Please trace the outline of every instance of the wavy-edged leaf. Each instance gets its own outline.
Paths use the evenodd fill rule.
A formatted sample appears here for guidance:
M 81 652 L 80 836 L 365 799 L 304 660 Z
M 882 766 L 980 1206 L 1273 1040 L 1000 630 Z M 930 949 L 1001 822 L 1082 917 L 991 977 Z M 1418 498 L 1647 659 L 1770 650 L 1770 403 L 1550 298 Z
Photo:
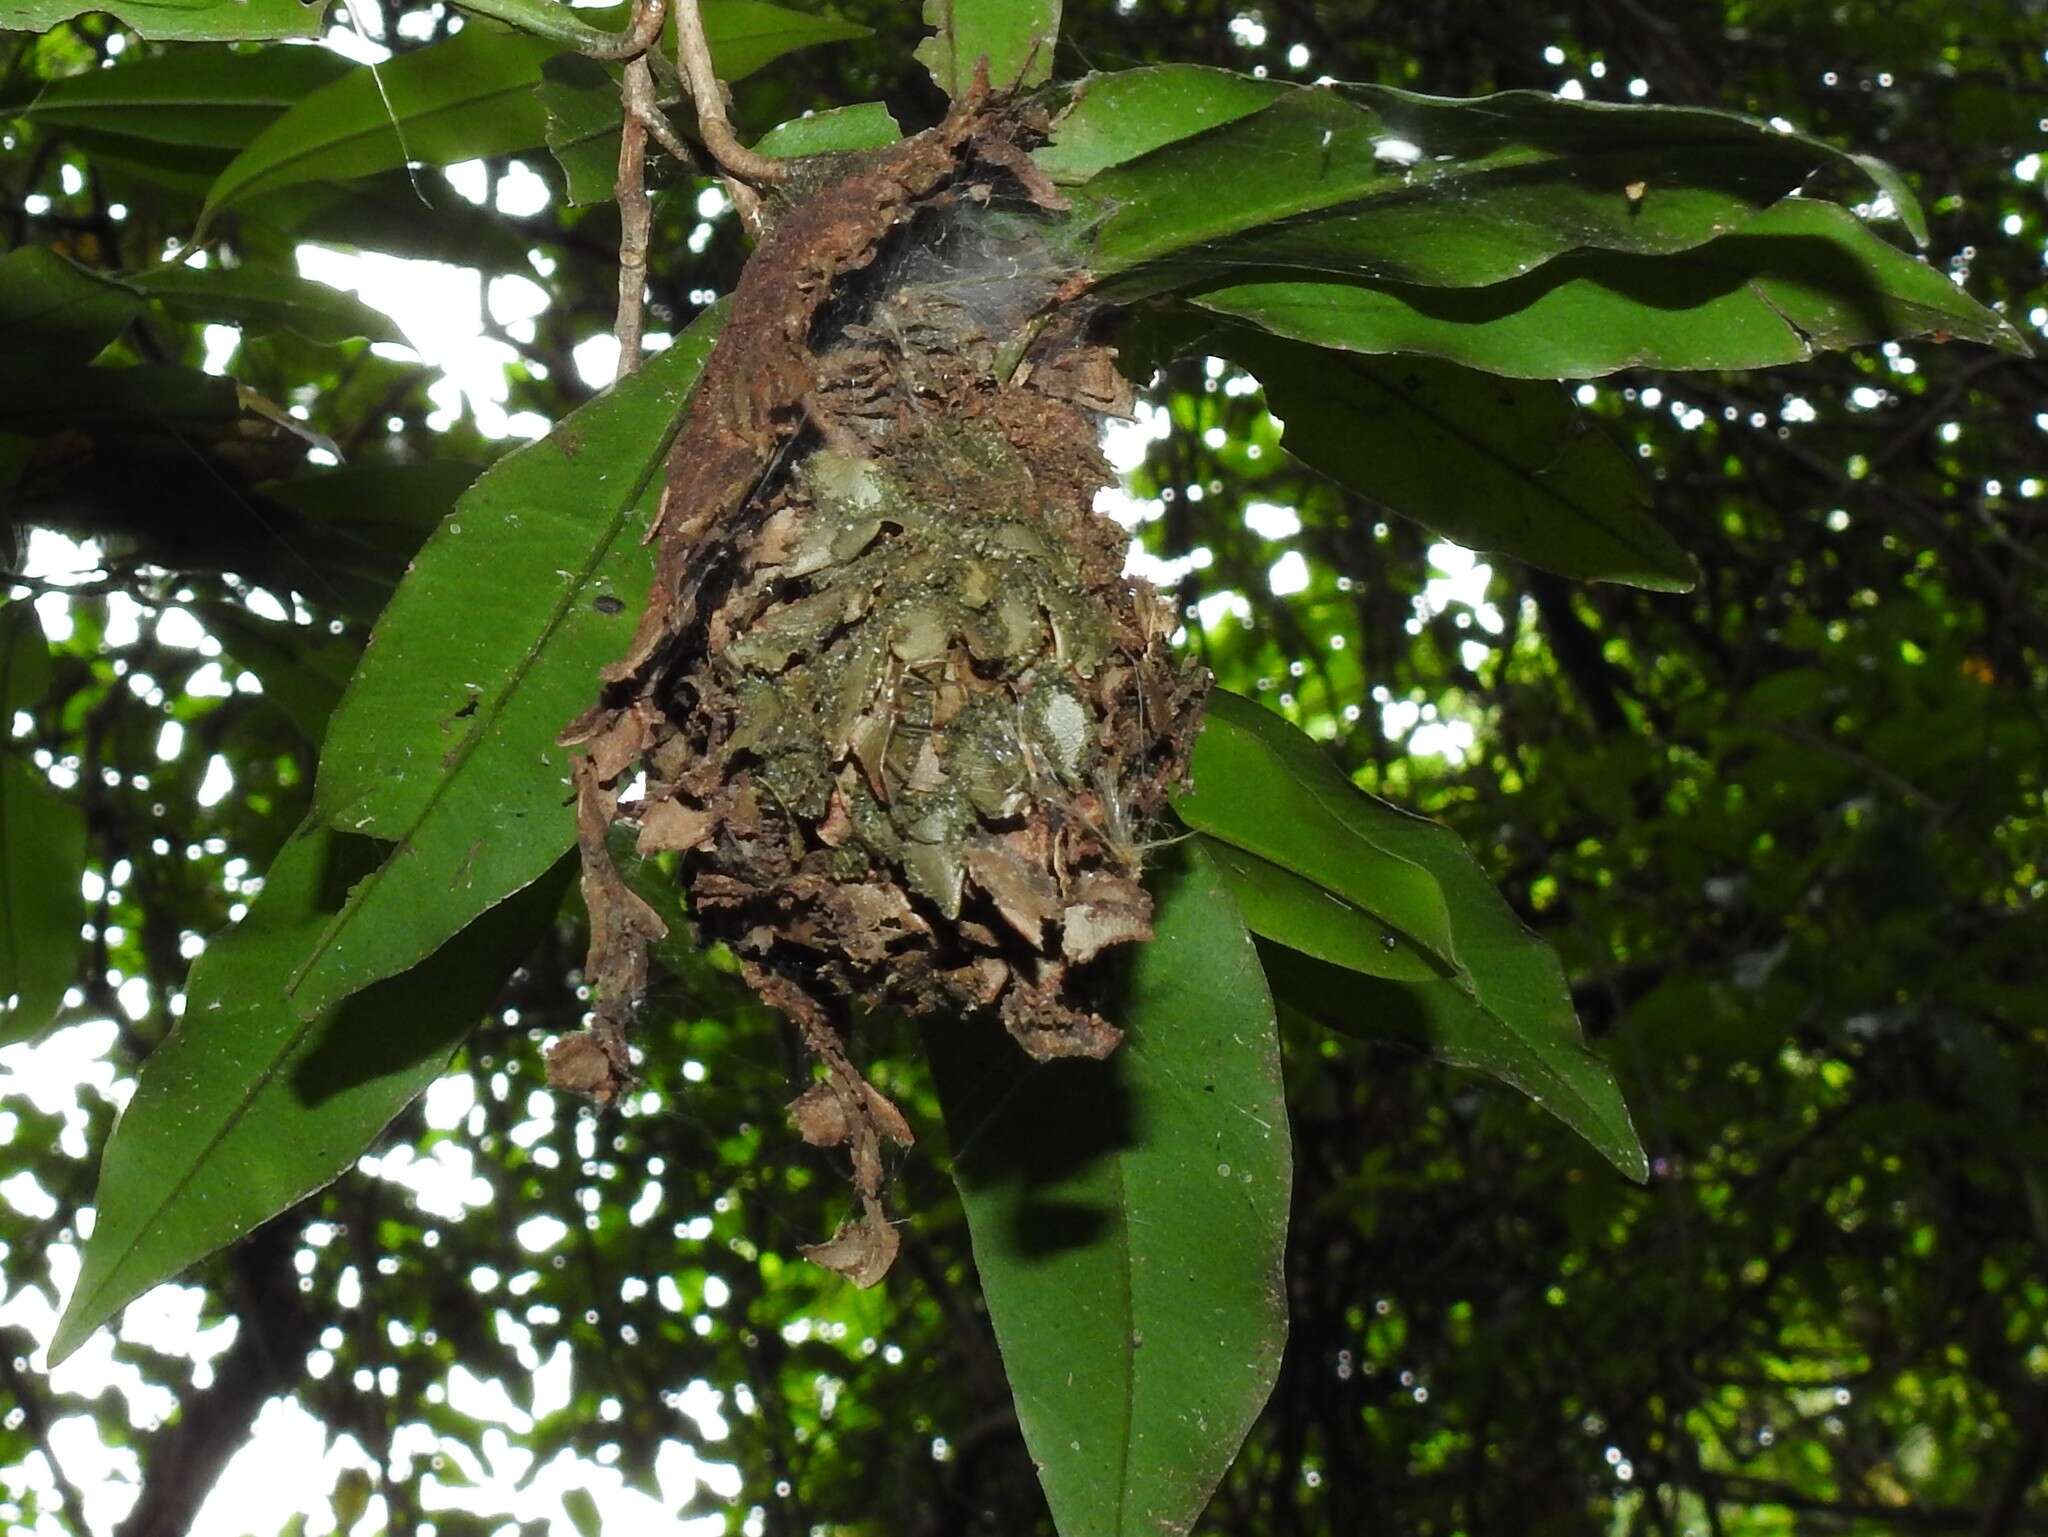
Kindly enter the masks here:
M 1380 358 L 1319 348 L 1238 326 L 1223 326 L 1193 339 L 1202 349 L 1228 357 L 1260 378 L 1270 410 L 1284 423 L 1283 446 L 1300 461 L 1388 509 L 1469 548 L 1504 554 L 1574 579 L 1610 581 L 1661 591 L 1688 592 L 1698 577 L 1692 560 L 1655 519 L 1634 458 L 1585 417 L 1558 384 L 1502 378 L 1433 359 L 1410 356 Z
M 20 116 L 56 130 L 88 130 L 97 141 L 127 138 L 168 145 L 221 150 L 239 150 L 265 126 L 311 93 L 351 72 L 349 61 L 325 48 L 289 47 L 239 53 L 216 49 L 178 51 L 123 59 L 115 68 L 93 70 L 49 83 L 17 111 Z
M 595 696 L 599 669 L 624 651 L 651 578 L 651 560 L 639 537 L 657 495 L 660 468 L 723 316 L 710 311 L 644 368 L 566 418 L 545 438 L 504 458 L 473 485 L 421 552 L 381 618 L 327 733 L 316 784 L 315 816 L 328 825 L 394 843 L 389 859 L 364 876 L 303 957 L 288 989 L 301 1012 L 312 1013 L 418 962 L 479 913 L 540 876 L 573 841 L 567 756 L 553 739 Z
M 1292 1174 L 1273 1007 L 1253 946 L 1224 884 L 1202 851 L 1186 845 L 1160 865 L 1155 938 L 1136 952 L 1118 1016 L 1129 1035 L 1110 1059 L 1028 1064 L 996 1029 L 953 1023 L 927 1030 L 975 1259 L 1024 1435 L 1060 1530 L 1083 1537 L 1158 1537 L 1190 1530 L 1273 1387 L 1287 1324 L 1281 1272 Z
M 1966 339 L 2027 356 L 2030 344 L 2002 317 L 1968 296 L 1941 272 L 1889 244 L 1846 210 L 1832 204 L 1794 197 L 1760 214 L 1738 233 L 1679 254 L 1649 258 L 1601 251 L 1561 257 L 1522 278 L 1481 288 L 1453 289 L 1370 283 L 1253 282 L 1202 292 L 1194 303 L 1300 341 L 1365 353 L 1412 352 L 1515 378 L 1578 379 L 1638 366 L 1676 370 L 1743 369 L 1801 361 L 1819 352 L 1889 339 L 1925 336 Z
M 1830 146 L 1739 115 L 1707 110 L 1569 101 L 1541 92 L 1519 91 L 1468 100 L 1431 97 L 1382 87 L 1296 88 L 1226 126 L 1179 141 L 1095 176 L 1076 197 L 1107 212 L 1090 265 L 1101 276 L 1136 273 L 1119 288 L 1139 292 L 1222 280 L 1246 268 L 1436 286 L 1474 286 L 1505 281 L 1563 253 L 1585 248 L 1657 255 L 1688 249 L 1731 232 L 1822 170 L 1845 170 L 1863 180 L 1864 166 Z M 1233 189 L 1229 198 L 1213 195 L 1220 177 Z
M 302 831 L 279 852 L 246 918 L 211 944 L 193 967 L 180 1024 L 145 1061 L 132 1099 L 107 1142 L 95 1202 L 98 1218 L 84 1253 L 81 1272 L 49 1349 L 53 1365 L 68 1355 L 123 1305 L 344 1173 L 398 1112 L 432 1082 L 514 967 L 538 942 L 560 901 L 569 869 L 485 917 L 418 969 L 306 1021 L 291 1007 L 284 988 L 296 962 L 380 851 L 368 840 L 311 828 Z
M 252 41 L 318 36 L 325 24 L 328 0 L 13 0 L 4 17 L 8 28 L 38 33 L 83 13 L 105 11 L 148 40 L 209 42 Z
M 1240 696 L 1215 690 L 1191 763 L 1194 791 L 1175 803 L 1182 820 L 1235 846 L 1280 851 L 1267 856 L 1306 880 L 1350 898 L 1356 879 L 1341 829 L 1364 829 L 1383 856 L 1420 870 L 1438 894 L 1447 914 L 1454 967 L 1438 980 L 1397 980 L 1375 972 L 1371 957 L 1336 954 L 1324 926 L 1306 926 L 1297 914 L 1280 914 L 1259 929 L 1265 937 L 1356 974 L 1338 984 L 1326 976 L 1319 986 L 1356 995 L 1330 1004 L 1331 1021 L 1409 1018 L 1409 1031 L 1450 1061 L 1483 1070 L 1527 1092 L 1632 1178 L 1644 1179 L 1648 1166 L 1612 1072 L 1584 1045 L 1560 963 L 1552 950 L 1521 924 L 1456 836 L 1443 825 L 1410 815 L 1358 790 L 1312 740 L 1275 714 Z M 1317 837 L 1303 839 L 1293 827 L 1313 803 Z
M 80 885 L 86 850 L 86 823 L 82 808 L 53 789 L 23 751 L 10 750 L 3 744 L 16 712 L 33 709 L 46 691 L 50 674 L 47 644 L 30 603 L 12 602 L 0 607 L 0 1045 L 38 1034 L 54 1020 L 79 969 L 86 913 Z
M 130 278 L 132 285 L 184 320 L 238 325 L 256 335 L 286 329 L 312 342 L 334 344 L 355 338 L 403 343 L 404 337 L 388 317 L 366 305 L 351 294 L 278 267 L 248 264 L 237 267 L 161 267 Z
M 1079 183 L 1110 167 L 1126 163 L 1163 146 L 1233 122 L 1271 103 L 1291 87 L 1210 66 L 1163 64 L 1125 71 L 1090 75 L 1079 80 L 1052 125 L 1049 143 L 1034 152 L 1034 159 L 1056 182 Z
M 1224 690 L 1212 691 L 1190 766 L 1190 788 L 1175 799 L 1174 810 L 1190 827 L 1312 881 L 1373 919 L 1446 974 L 1456 969 L 1451 916 L 1433 874 L 1381 838 L 1381 828 L 1406 815 L 1356 790 L 1310 740 L 1258 705 Z
M 995 90 L 1039 85 L 1049 78 L 1061 15 L 1061 0 L 924 0 L 923 18 L 932 33 L 917 45 L 914 56 L 927 68 L 935 82 L 953 99 L 964 95 L 974 83 L 979 62 L 988 59 L 988 84 Z
M 143 310 L 141 298 L 130 286 L 97 274 L 44 247 L 27 246 L 0 257 L 0 345 L 18 357 L 39 359 L 44 364 L 60 359 L 84 364 L 97 355 Z

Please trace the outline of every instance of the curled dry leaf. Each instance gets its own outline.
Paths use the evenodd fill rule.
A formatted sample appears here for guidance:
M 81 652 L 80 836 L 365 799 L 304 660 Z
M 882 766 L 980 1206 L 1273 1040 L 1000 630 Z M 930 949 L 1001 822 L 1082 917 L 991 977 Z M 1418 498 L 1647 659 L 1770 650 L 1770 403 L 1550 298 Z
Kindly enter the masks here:
M 897 1242 L 880 1202 L 883 1142 L 908 1143 L 910 1128 L 846 1055 L 849 1004 L 1000 1022 L 1033 1057 L 1106 1055 L 1120 1036 L 1098 1007 L 1102 956 L 1150 934 L 1150 901 L 1139 880 L 1140 831 L 1181 779 L 1206 680 L 1169 653 L 1172 612 L 1147 585 L 1124 577 L 1125 535 L 1092 507 L 1112 475 L 1097 446 L 1100 414 L 1129 410 L 1128 391 L 1094 332 L 1076 220 L 1027 156 L 1045 126 L 1029 104 L 975 91 L 939 127 L 887 149 L 818 166 L 747 269 L 667 470 L 653 597 L 628 654 L 606 673 L 599 703 L 564 735 L 587 750 L 577 776 L 599 1052 L 622 1064 L 625 1017 L 643 984 L 651 917 L 611 871 L 603 831 L 618 816 L 637 823 L 642 850 L 673 850 L 698 924 L 737 951 L 751 986 L 792 1019 L 825 1075 L 790 1107 L 808 1142 L 847 1148 L 861 1212 L 809 1256 L 866 1286 L 886 1272 Z M 620 806 L 617 785 L 639 769 L 645 793 Z

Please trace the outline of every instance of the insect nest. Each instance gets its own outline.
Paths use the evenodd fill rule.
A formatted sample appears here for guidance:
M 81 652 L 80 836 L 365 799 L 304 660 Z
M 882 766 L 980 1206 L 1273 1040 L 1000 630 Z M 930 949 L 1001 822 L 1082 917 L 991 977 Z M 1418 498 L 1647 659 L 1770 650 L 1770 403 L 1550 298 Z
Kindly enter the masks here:
M 1094 333 L 1071 218 L 1025 153 L 1041 129 L 1026 107 L 972 102 L 930 133 L 852 164 L 788 213 L 749 265 L 668 467 L 654 596 L 631 653 L 609 672 L 599 705 L 564 738 L 587 747 L 577 772 L 597 1011 L 591 1030 L 557 1048 L 553 1078 L 606 1099 L 626 1083 L 625 1024 L 659 920 L 622 885 L 604 849 L 611 822 L 631 822 L 642 854 L 672 852 L 701 933 L 731 946 L 755 990 L 792 1017 L 825 1072 L 791 1107 L 806 1139 L 849 1148 L 861 1213 L 810 1255 L 867 1285 L 887 1270 L 897 1240 L 879 1205 L 882 1142 L 909 1142 L 909 1127 L 846 1055 L 848 1005 L 889 1006 L 975 1028 L 993 1018 L 1034 1058 L 1106 1055 L 1121 1035 L 1097 1007 L 1105 955 L 1150 936 L 1151 905 L 1138 869 L 1141 832 L 1182 777 L 1206 679 L 1169 650 L 1173 612 L 1148 585 L 1123 575 L 1127 537 L 1093 505 L 1113 476 L 1097 445 L 1102 415 L 1129 412 L 1129 389 Z M 645 790 L 622 804 L 618 787 L 638 770 Z

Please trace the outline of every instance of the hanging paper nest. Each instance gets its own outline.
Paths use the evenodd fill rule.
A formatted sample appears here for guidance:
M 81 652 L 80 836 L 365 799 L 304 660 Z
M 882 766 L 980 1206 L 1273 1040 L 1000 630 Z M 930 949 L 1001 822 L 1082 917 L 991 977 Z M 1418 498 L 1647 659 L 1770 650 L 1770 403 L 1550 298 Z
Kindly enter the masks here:
M 696 923 L 739 955 L 750 984 L 797 1023 L 825 1075 L 791 1107 L 808 1141 L 849 1148 L 862 1213 L 809 1255 L 867 1285 L 887 1270 L 897 1243 L 880 1205 L 882 1140 L 910 1141 L 903 1119 L 846 1056 L 849 1002 L 945 1017 L 967 1030 L 996 1018 L 1034 1058 L 1108 1054 L 1121 1034 L 1097 1009 L 1106 952 L 1150 937 L 1150 901 L 1139 879 L 1143 831 L 1182 777 L 1206 677 L 1170 653 L 1173 612 L 1148 585 L 1122 575 L 1127 537 L 1093 505 L 1113 477 L 1097 446 L 1102 415 L 1129 413 L 1128 387 L 1093 334 L 1071 219 L 1026 152 L 1043 134 L 1029 107 L 974 99 L 929 133 L 856 160 L 787 212 L 747 268 L 668 465 L 652 601 L 628 656 L 607 672 L 599 704 L 563 737 L 588 749 L 576 769 L 597 1018 L 550 1059 L 552 1080 L 608 1100 L 628 1082 L 624 1029 L 661 922 L 620 882 L 605 848 L 611 822 L 631 821 L 643 853 L 674 851 Z M 645 791 L 621 803 L 618 786 L 639 772 Z

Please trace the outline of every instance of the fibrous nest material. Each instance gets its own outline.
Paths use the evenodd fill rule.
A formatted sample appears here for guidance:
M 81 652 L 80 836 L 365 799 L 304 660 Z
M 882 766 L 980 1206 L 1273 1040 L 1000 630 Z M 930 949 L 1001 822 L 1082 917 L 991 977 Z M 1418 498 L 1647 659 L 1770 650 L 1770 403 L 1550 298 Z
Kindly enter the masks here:
M 673 851 L 698 925 L 738 953 L 750 984 L 795 1021 L 824 1073 L 790 1108 L 809 1142 L 848 1148 L 861 1212 L 809 1255 L 867 1285 L 888 1269 L 897 1241 L 880 1204 L 883 1141 L 909 1142 L 909 1127 L 847 1056 L 848 1006 L 892 1006 L 977 1029 L 977 1015 L 997 1019 L 1034 1058 L 1106 1055 L 1120 1034 L 1096 1007 L 1104 953 L 1150 936 L 1151 907 L 1138 870 L 1141 832 L 1182 776 L 1205 681 L 1169 651 L 1172 612 L 1147 585 L 1123 576 L 1126 538 L 1093 504 L 1111 474 L 1097 447 L 1101 415 L 1128 412 L 1128 388 L 1093 333 L 1068 210 L 1027 156 L 1044 127 L 1027 105 L 975 95 L 934 130 L 833 168 L 821 187 L 789 208 L 746 269 L 666 471 L 652 600 L 628 654 L 606 672 L 599 702 L 563 738 L 586 749 L 576 768 L 596 1018 L 550 1058 L 553 1081 L 609 1100 L 628 1082 L 625 1029 L 660 922 L 617 876 L 605 840 L 614 820 L 633 823 L 642 853 Z M 622 803 L 619 788 L 638 771 L 645 791 Z

